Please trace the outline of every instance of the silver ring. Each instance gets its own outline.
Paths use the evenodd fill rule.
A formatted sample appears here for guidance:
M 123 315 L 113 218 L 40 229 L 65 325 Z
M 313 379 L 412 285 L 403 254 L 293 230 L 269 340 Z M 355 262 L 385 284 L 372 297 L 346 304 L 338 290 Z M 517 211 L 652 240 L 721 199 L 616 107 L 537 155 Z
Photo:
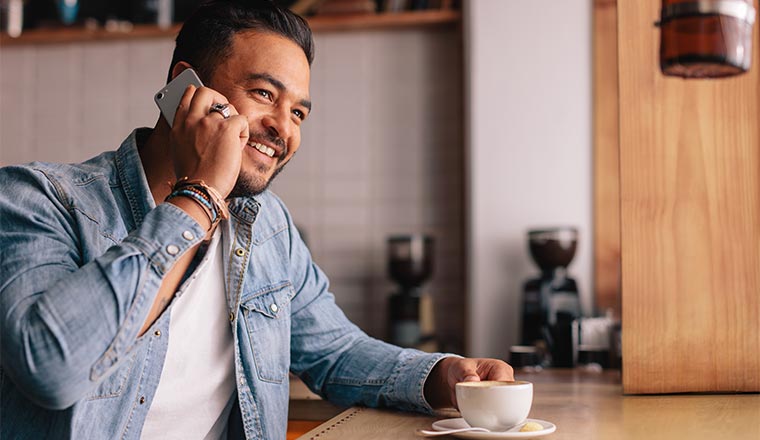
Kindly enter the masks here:
M 229 108 L 229 104 L 225 103 L 224 104 L 220 103 L 215 103 L 210 107 L 209 114 L 215 112 L 220 114 L 222 115 L 224 119 L 228 119 L 231 115 Z

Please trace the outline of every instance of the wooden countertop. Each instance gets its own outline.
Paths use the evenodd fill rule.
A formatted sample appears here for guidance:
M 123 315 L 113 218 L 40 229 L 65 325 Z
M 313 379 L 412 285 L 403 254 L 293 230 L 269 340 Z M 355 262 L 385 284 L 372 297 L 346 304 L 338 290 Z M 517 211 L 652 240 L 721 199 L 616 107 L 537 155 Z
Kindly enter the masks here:
M 534 401 L 530 417 L 549 421 L 557 425 L 557 432 L 543 438 L 550 440 L 613 439 L 634 440 L 683 439 L 696 440 L 707 439 L 760 440 L 760 394 L 743 394 L 623 396 L 619 370 L 600 373 L 577 370 L 546 370 L 539 373 L 517 373 L 517 378 L 534 382 Z M 429 429 L 434 421 L 459 415 L 455 410 L 441 411 L 436 417 L 396 411 L 364 408 L 350 408 L 303 435 L 300 439 L 328 440 L 333 439 L 420 439 L 413 432 L 418 428 Z

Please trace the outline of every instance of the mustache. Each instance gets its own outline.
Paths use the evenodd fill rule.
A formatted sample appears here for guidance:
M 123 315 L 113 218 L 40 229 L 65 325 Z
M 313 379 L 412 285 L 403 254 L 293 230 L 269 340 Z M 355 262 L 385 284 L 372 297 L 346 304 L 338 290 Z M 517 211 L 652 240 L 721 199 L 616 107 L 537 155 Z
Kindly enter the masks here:
M 287 156 L 288 150 L 286 143 L 283 139 L 269 132 L 250 132 L 249 135 L 249 142 L 252 141 L 260 143 L 270 143 L 275 145 L 281 149 L 282 153 L 280 156 L 280 160 L 286 156 Z

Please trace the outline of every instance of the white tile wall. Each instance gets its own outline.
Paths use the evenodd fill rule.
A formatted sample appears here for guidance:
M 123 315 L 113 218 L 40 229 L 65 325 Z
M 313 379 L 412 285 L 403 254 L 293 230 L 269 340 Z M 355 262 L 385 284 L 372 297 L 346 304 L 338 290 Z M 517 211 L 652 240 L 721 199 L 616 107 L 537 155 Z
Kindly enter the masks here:
M 153 92 L 164 84 L 174 42 L 167 39 L 94 43 L 11 47 L 0 48 L 0 165 L 19 163 L 35 160 L 71 162 L 83 160 L 108 149 L 115 149 L 134 126 L 153 126 L 157 115 L 152 99 Z
M 592 2 L 588 0 L 471 0 L 463 3 L 463 23 L 467 62 L 467 133 L 468 225 L 466 239 L 468 250 L 468 355 L 509 358 L 509 346 L 519 344 L 522 303 L 522 282 L 538 275 L 538 268 L 531 260 L 527 248 L 526 231 L 531 228 L 573 224 L 579 228 L 578 251 L 568 272 L 578 282 L 585 316 L 591 316 L 593 303 L 592 266 L 592 141 L 591 32 Z
M 421 29 L 394 31 L 323 32 L 316 35 L 317 54 L 312 73 L 313 112 L 303 128 L 303 144 L 296 157 L 272 187 L 285 200 L 306 235 L 315 258 L 331 278 L 333 291 L 347 315 L 370 334 L 381 337 L 385 335 L 387 298 L 394 288 L 386 276 L 386 238 L 393 233 L 426 232 L 436 237 L 436 272 L 428 288 L 435 298 L 438 329 L 449 349 L 461 348 L 464 313 L 463 274 L 462 57 L 458 30 Z M 0 48 L 0 165 L 33 161 L 80 161 L 108 149 L 115 149 L 134 126 L 153 126 L 158 115 L 151 97 L 164 82 L 173 46 L 171 39 Z

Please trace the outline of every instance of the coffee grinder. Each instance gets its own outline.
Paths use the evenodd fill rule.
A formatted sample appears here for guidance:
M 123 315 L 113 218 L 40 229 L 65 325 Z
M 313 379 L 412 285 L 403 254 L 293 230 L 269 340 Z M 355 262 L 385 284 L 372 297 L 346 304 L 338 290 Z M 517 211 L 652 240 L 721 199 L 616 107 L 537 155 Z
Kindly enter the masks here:
M 577 248 L 578 230 L 573 227 L 555 227 L 557 228 L 536 229 L 528 231 L 528 242 L 531 257 L 541 270 L 540 276 L 526 281 L 524 286 L 522 333 L 522 344 L 535 346 L 546 351 L 551 359 L 544 359 L 544 365 L 556 367 L 574 367 L 572 336 L 572 322 L 581 316 L 579 293 L 576 281 L 567 275 L 567 268 L 573 259 Z
M 388 271 L 391 278 L 399 285 L 397 291 L 389 298 L 389 339 L 391 343 L 404 347 L 411 347 L 426 351 L 437 351 L 437 345 L 434 332 L 433 304 L 431 296 L 423 290 L 423 286 L 433 273 L 433 238 L 422 234 L 393 236 L 388 239 Z

